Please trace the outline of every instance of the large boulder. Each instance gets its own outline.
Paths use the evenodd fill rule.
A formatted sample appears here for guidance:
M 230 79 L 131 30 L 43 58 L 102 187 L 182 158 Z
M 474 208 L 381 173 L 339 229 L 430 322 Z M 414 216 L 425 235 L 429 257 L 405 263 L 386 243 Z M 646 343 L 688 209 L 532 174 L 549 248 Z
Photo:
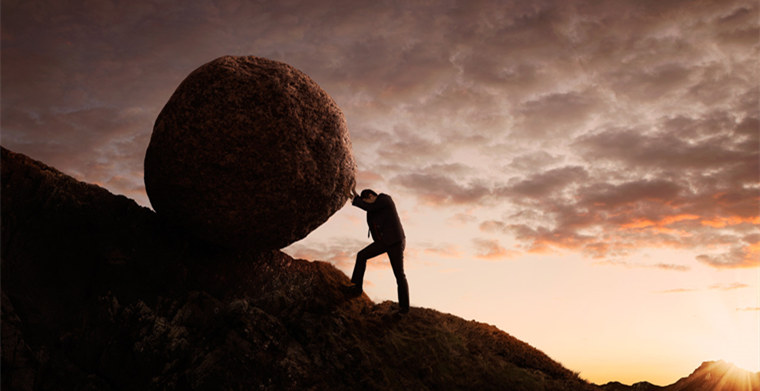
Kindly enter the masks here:
M 344 205 L 355 179 L 355 167 L 348 131 L 342 112 L 330 96 L 305 74 L 285 63 L 252 56 L 239 57 L 225 56 L 199 67 L 181 83 L 157 118 L 144 162 L 146 190 L 153 208 L 160 216 L 200 238 L 231 248 L 279 249 L 303 238 Z

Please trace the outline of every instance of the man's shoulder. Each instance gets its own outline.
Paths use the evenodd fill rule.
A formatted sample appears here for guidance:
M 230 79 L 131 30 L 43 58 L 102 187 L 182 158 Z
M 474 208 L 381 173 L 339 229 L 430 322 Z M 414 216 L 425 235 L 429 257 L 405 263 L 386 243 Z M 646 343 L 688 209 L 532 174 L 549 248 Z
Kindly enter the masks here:
M 387 207 L 388 206 L 394 206 L 395 208 L 395 204 L 391 196 L 387 194 L 383 193 L 382 193 L 377 196 L 376 203 L 380 202 L 379 203 Z

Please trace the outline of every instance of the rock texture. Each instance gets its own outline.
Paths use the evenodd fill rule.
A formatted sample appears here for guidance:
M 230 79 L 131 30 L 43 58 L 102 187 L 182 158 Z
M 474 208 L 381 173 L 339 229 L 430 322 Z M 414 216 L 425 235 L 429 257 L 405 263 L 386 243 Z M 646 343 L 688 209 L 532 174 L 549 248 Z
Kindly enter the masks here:
M 154 210 L 168 221 L 205 240 L 231 248 L 279 249 L 306 236 L 346 203 L 348 191 L 354 183 L 355 166 L 345 119 L 335 102 L 308 76 L 287 64 L 253 56 L 239 57 L 225 56 L 199 67 L 181 83 L 157 118 L 145 159 L 145 186 Z
M 94 185 L 81 183 L 39 162 L 2 149 L 2 390 L 409 390 L 471 389 L 486 390 L 574 390 L 597 389 L 537 350 L 494 327 L 428 309 L 414 308 L 405 317 L 395 314 L 395 303 L 375 304 L 365 296 L 348 300 L 340 288 L 349 278 L 328 263 L 293 259 L 279 251 L 220 250 L 172 230 L 152 211 Z

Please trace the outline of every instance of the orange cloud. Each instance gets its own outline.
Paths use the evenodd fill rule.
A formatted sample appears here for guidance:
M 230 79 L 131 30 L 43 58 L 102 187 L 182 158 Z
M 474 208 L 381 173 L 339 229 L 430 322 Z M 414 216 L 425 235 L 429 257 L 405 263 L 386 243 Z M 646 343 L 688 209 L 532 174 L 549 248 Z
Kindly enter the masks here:
M 657 221 L 654 221 L 647 218 L 639 218 L 629 223 L 622 224 L 619 228 L 626 229 L 643 229 L 647 228 L 656 233 L 659 233 L 675 235 L 682 237 L 687 237 L 693 235 L 686 231 L 682 230 L 667 228 L 667 226 L 685 220 L 695 220 L 700 218 L 700 216 L 692 214 L 678 214 L 680 215 L 666 216 Z
M 701 220 L 702 225 L 711 227 L 716 228 L 722 228 L 728 226 L 738 225 L 743 223 L 756 224 L 760 224 L 760 216 L 740 217 L 742 216 L 730 216 L 726 217 L 718 217 L 708 220 Z

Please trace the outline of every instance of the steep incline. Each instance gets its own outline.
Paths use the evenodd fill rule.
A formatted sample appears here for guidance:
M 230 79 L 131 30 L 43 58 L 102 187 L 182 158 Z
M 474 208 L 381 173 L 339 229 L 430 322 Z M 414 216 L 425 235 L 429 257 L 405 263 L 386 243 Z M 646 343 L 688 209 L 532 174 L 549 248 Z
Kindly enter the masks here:
M 25 156 L 2 149 L 2 389 L 8 390 L 98 389 L 103 390 L 135 390 L 364 389 L 389 389 L 572 390 L 595 389 L 541 352 L 493 327 L 428 309 L 415 308 L 406 316 L 395 315 L 390 303 L 374 304 L 366 296 L 347 300 L 340 288 L 349 278 L 328 263 L 293 259 L 281 252 L 229 252 L 184 237 L 148 209 L 96 186 L 82 183 Z

